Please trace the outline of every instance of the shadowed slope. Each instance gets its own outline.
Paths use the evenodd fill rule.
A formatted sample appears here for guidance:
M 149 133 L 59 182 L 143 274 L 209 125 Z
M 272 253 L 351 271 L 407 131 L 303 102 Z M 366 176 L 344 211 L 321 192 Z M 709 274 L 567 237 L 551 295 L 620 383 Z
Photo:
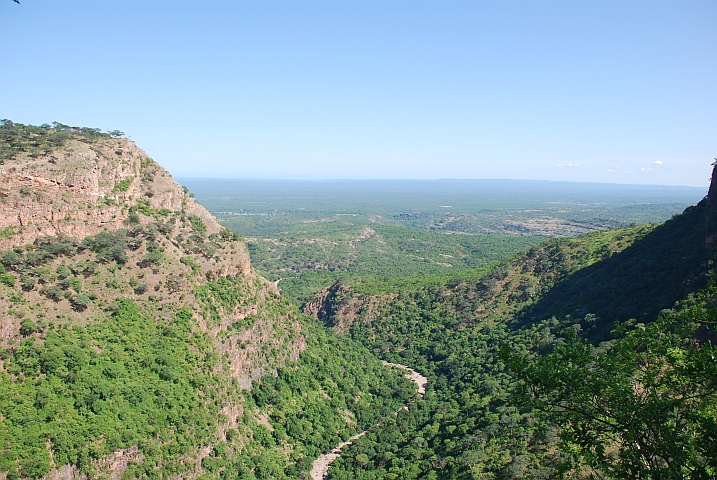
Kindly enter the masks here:
M 705 222 L 709 212 L 707 199 L 659 226 L 621 252 L 577 271 L 558 283 L 535 304 L 527 308 L 520 316 L 521 324 L 531 323 L 550 316 L 563 317 L 583 317 L 587 314 L 597 315 L 600 324 L 598 336 L 603 337 L 607 334 L 615 321 L 625 321 L 632 318 L 645 322 L 652 320 L 661 309 L 673 307 L 674 303 L 706 285 L 706 275 L 715 252 L 705 245 L 711 234 Z

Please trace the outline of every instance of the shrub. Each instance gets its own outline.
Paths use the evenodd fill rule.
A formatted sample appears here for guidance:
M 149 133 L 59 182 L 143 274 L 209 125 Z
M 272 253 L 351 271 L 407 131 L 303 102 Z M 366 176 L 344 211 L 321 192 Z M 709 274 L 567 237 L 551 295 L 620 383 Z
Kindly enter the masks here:
M 75 292 L 79 293 L 81 288 L 81 281 L 79 278 L 72 276 L 73 277 L 69 277 L 66 279 L 68 286 L 68 287 L 72 288 Z
M 22 289 L 26 291 L 30 291 L 34 288 L 36 284 L 36 280 L 32 277 L 28 275 L 25 275 L 21 277 Z
M 110 258 L 118 264 L 124 265 L 128 261 L 128 257 L 121 245 L 120 247 L 119 245 L 113 247 L 109 253 Z
M 206 226 L 200 217 L 195 215 L 191 215 L 189 219 L 192 230 L 196 233 L 202 236 L 206 235 Z
M 161 234 L 165 236 L 169 236 L 171 233 L 173 229 L 173 225 L 171 223 L 167 222 L 165 223 L 157 222 L 156 227 Z
M 169 275 L 166 280 L 165 284 L 169 291 L 173 293 L 182 290 L 184 285 L 184 281 L 182 277 L 178 275 Z
M 135 225 L 140 223 L 140 218 L 137 212 L 133 211 L 131 212 L 130 212 L 127 218 L 127 223 L 131 225 Z
M 120 192 L 126 192 L 131 184 L 133 180 L 133 178 L 128 178 L 115 183 L 115 184 L 112 191 L 113 193 Z
M 23 256 L 13 251 L 8 251 L 3 254 L 0 260 L 5 267 L 9 267 L 17 265 L 23 263 Z
M 34 269 L 34 274 L 38 277 L 38 281 L 43 284 L 47 283 L 51 283 L 55 281 L 56 277 L 49 267 L 42 267 Z
M 40 246 L 40 249 L 53 256 L 70 256 L 76 253 L 76 249 L 74 245 L 70 243 L 66 242 L 57 242 L 55 243 L 47 243 Z
M 41 458 L 34 458 L 23 461 L 21 467 L 22 476 L 28 478 L 39 478 L 43 476 L 51 470 L 51 465 L 49 459 L 43 457 Z
M 0 238 L 4 238 L 13 236 L 21 232 L 22 231 L 22 227 L 13 226 L 9 226 L 2 229 L 0 229 Z
M 63 280 L 70 276 L 72 273 L 70 269 L 67 266 L 63 265 L 59 265 L 56 270 L 59 279 Z
M 163 256 L 162 252 L 156 251 L 152 251 L 147 254 L 138 264 L 140 267 L 145 268 L 151 266 L 160 264 L 163 260 Z
M 37 324 L 33 321 L 29 319 L 25 319 L 21 321 L 20 330 L 20 334 L 24 336 L 28 336 L 37 331 Z
M 61 287 L 54 285 L 42 289 L 41 292 L 53 301 L 58 302 L 63 298 L 63 291 Z
M 88 306 L 92 302 L 88 295 L 80 294 L 73 298 L 72 303 L 73 308 L 77 311 L 84 311 Z
M 33 266 L 38 266 L 43 264 L 53 257 L 43 250 L 38 250 L 31 252 L 27 252 L 25 256 L 25 260 L 26 264 Z
M 1 283 L 9 287 L 14 287 L 15 285 L 15 278 L 14 276 L 7 273 L 2 273 L 4 274 L 0 274 L 0 283 Z
M 82 271 L 82 272 L 85 276 L 89 276 L 94 275 L 97 271 L 99 267 L 99 263 L 92 261 L 87 261 L 84 265 Z
M 112 199 L 107 197 L 103 197 L 100 201 L 100 205 L 112 206 L 116 206 L 119 204 L 114 200 Z

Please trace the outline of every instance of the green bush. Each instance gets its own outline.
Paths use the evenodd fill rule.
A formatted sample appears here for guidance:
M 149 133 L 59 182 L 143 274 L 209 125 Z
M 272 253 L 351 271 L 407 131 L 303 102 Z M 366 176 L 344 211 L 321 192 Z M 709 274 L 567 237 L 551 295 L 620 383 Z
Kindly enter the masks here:
M 20 331 L 21 335 L 26 336 L 30 335 L 37 331 L 37 323 L 29 319 L 25 319 L 21 321 Z
M 27 275 L 24 275 L 21 277 L 22 289 L 26 291 L 32 291 L 35 286 L 37 282 L 36 279 L 31 276 Z
M 0 283 L 9 287 L 14 287 L 15 283 L 16 277 L 10 274 L 6 273 L 2 273 L 1 275 L 0 273 Z
M 206 226 L 202 220 L 199 216 L 194 215 L 189 217 L 191 227 L 194 232 L 201 236 L 205 236 L 207 231 Z
M 113 193 L 120 192 L 126 192 L 131 184 L 133 180 L 133 178 L 129 178 L 116 182 L 114 186 L 112 191 Z
M 140 223 L 140 218 L 137 212 L 133 211 L 131 212 L 130 212 L 127 218 L 127 223 L 131 225 L 136 225 Z
M 58 302 L 64 298 L 64 290 L 60 287 L 56 285 L 53 285 L 42 288 L 41 292 L 53 301 Z
M 110 318 L 98 318 L 84 326 L 50 331 L 41 345 L 28 338 L 13 349 L 4 363 L 6 371 L 0 371 L 0 413 L 2 417 L 3 448 L 0 454 L 0 472 L 9 472 L 8 477 L 38 478 L 49 472 L 51 459 L 46 444 L 51 438 L 53 460 L 57 465 L 72 464 L 83 474 L 94 473 L 96 459 L 106 457 L 115 451 L 137 445 L 142 455 L 141 463 L 129 463 L 126 478 L 167 478 L 177 475 L 176 459 L 188 457 L 199 445 L 207 445 L 213 441 L 221 414 L 221 387 L 228 379 L 215 377 L 216 360 L 210 338 L 192 333 L 190 324 L 182 318 L 172 319 L 172 334 L 168 335 L 167 324 L 145 314 L 132 302 L 120 301 Z
M 57 273 L 57 275 L 60 280 L 63 280 L 67 278 L 72 275 L 72 271 L 65 265 L 59 265 L 56 269 L 55 273 Z
M 19 265 L 23 263 L 23 256 L 14 251 L 6 251 L 0 258 L 0 262 L 6 267 L 11 267 Z
M 152 251 L 145 255 L 138 263 L 140 267 L 144 268 L 161 264 L 164 258 L 162 252 L 158 251 Z
M 0 238 L 5 238 L 13 236 L 21 232 L 22 231 L 22 227 L 14 226 L 9 226 L 4 228 L 0 229 Z
M 73 308 L 77 311 L 84 311 L 88 307 L 91 302 L 91 300 L 89 296 L 83 294 L 79 294 L 73 298 L 72 303 Z

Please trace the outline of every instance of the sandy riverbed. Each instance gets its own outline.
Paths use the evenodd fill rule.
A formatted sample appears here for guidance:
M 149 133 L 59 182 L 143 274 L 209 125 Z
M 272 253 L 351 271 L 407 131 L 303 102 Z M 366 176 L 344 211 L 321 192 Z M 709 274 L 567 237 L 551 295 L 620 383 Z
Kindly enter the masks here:
M 328 469 L 335 460 L 340 457 L 342 448 L 352 444 L 352 442 L 368 433 L 368 430 L 352 436 L 348 441 L 343 442 L 335 447 L 331 452 L 320 456 L 312 465 L 311 476 L 312 480 L 324 480 L 328 473 Z M 384 360 L 383 365 L 401 369 L 406 371 L 406 377 L 413 381 L 417 386 L 417 393 L 422 397 L 425 393 L 428 379 L 413 369 L 407 366 L 399 364 L 386 362 Z

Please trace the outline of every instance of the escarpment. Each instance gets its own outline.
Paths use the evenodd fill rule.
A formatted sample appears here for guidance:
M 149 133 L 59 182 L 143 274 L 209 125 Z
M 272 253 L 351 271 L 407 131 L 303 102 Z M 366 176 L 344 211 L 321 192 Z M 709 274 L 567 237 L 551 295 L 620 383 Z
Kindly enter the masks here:
M 278 294 L 276 288 L 253 271 L 245 244 L 235 235 L 226 229 L 157 163 L 131 141 L 124 138 L 104 138 L 90 142 L 81 138 L 69 140 L 62 148 L 34 158 L 26 154 L 7 161 L 0 168 L 0 250 L 14 249 L 5 258 L 9 274 L 18 273 L 25 281 L 25 294 L 32 302 L 50 303 L 52 310 L 62 314 L 81 313 L 83 318 L 131 292 L 135 301 L 148 301 L 162 310 L 168 305 L 197 305 L 196 292 L 225 277 L 241 288 L 251 289 L 256 298 L 242 307 L 234 309 L 215 303 L 209 294 L 205 300 L 211 313 L 198 308 L 195 314 L 200 325 L 215 337 L 229 325 L 226 318 L 234 321 L 260 313 L 262 297 Z M 216 340 L 221 350 L 239 363 L 232 370 L 245 388 L 265 369 L 235 352 L 229 345 L 245 344 L 258 345 L 269 339 L 273 326 L 263 325 L 264 331 Z M 82 290 L 71 293 L 72 287 L 58 293 L 38 269 L 51 272 L 66 264 L 71 276 L 84 279 Z M 20 333 L 19 313 L 2 321 L 0 342 L 5 343 Z M 96 298 L 82 306 L 77 303 L 78 294 Z M 72 267 L 71 262 L 92 267 Z M 34 279 L 36 287 L 28 288 Z
M 245 405 L 245 392 L 257 380 L 298 359 L 307 344 L 299 314 L 277 289 L 252 269 L 243 239 L 219 224 L 171 175 L 128 139 L 97 135 L 89 139 L 78 134 L 44 151 L 22 151 L 0 164 L 0 437 L 0 478 L 87 478 L 104 475 L 146 476 L 147 472 L 178 478 L 197 478 L 210 472 L 204 466 L 221 443 L 234 453 L 222 456 L 238 462 L 242 444 L 251 444 L 258 411 Z
M 90 143 L 72 139 L 61 150 L 54 150 L 36 158 L 24 155 L 5 161 L 0 170 L 0 228 L 6 232 L 0 240 L 0 247 L 6 248 L 27 244 L 44 235 L 66 234 L 80 238 L 107 230 L 117 230 L 125 225 L 132 208 L 161 215 L 179 212 L 187 216 L 196 215 L 204 221 L 208 235 L 219 232 L 221 227 L 212 216 L 187 193 L 168 173 L 130 140 L 121 138 L 108 138 Z

